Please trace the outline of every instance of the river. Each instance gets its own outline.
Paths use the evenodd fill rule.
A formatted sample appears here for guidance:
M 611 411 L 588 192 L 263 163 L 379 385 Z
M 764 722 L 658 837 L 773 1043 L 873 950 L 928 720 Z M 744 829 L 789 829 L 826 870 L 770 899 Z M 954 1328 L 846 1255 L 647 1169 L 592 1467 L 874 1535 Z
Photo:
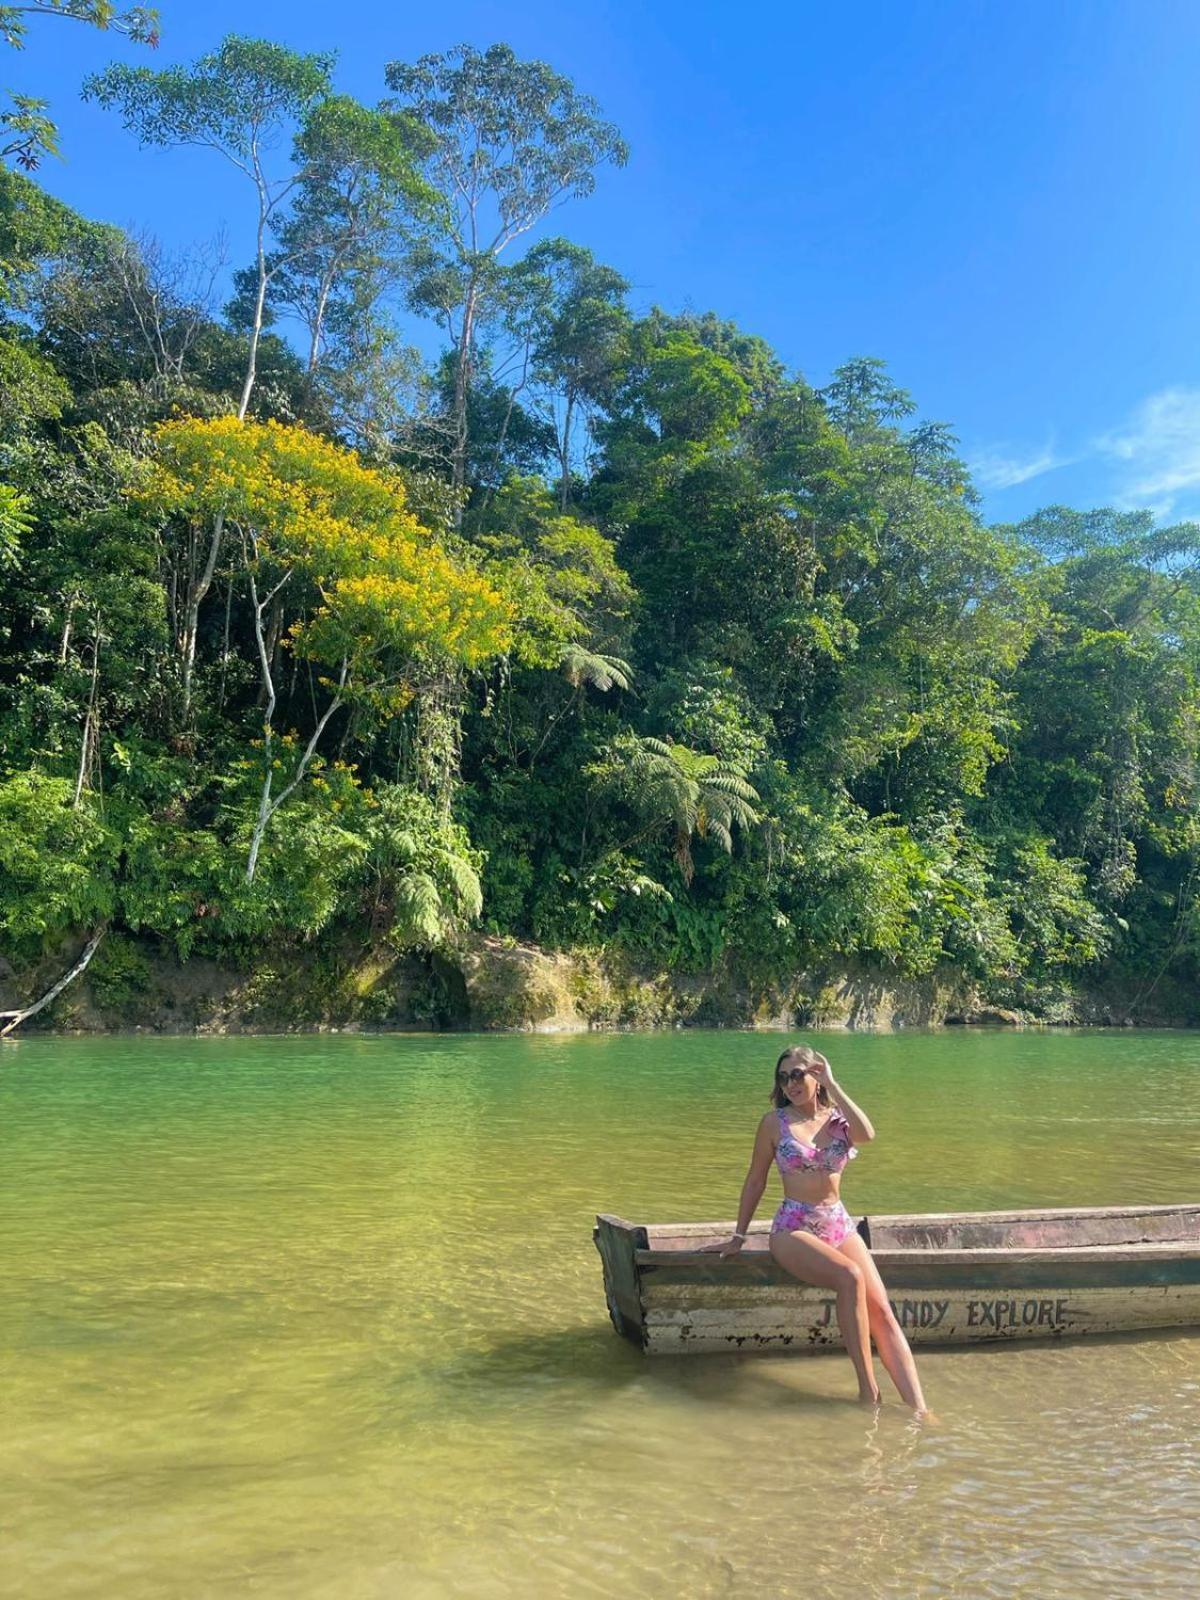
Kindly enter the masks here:
M 307 1600 L 791 1597 L 1193 1600 L 1200 1589 L 1200 1337 L 1191 1333 L 921 1353 L 919 1364 L 938 1427 L 914 1423 L 879 1374 L 889 1401 L 874 1418 L 850 1404 L 854 1377 L 844 1356 L 647 1359 L 610 1332 L 590 1228 L 597 1209 L 644 1221 L 731 1217 L 781 1038 L 744 1032 L 648 1035 L 25 1039 L 0 1051 L 0 1593 L 22 1600 L 226 1600 L 241 1594 Z M 843 1193 L 853 1213 L 1200 1200 L 1200 1035 L 1115 1031 L 816 1035 L 844 1086 L 875 1120 L 879 1137 L 846 1172 Z

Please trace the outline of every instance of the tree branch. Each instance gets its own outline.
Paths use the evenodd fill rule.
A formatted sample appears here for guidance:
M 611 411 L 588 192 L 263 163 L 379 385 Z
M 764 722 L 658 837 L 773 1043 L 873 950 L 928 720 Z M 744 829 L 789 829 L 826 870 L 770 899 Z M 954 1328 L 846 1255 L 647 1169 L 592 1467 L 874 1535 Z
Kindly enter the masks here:
M 0 1019 L 11 1019 L 0 1030 L 0 1038 L 5 1038 L 24 1022 L 51 1004 L 56 997 L 87 968 L 107 930 L 107 923 L 102 923 L 89 940 L 82 954 L 73 967 L 35 1003 L 28 1007 L 0 1012 Z

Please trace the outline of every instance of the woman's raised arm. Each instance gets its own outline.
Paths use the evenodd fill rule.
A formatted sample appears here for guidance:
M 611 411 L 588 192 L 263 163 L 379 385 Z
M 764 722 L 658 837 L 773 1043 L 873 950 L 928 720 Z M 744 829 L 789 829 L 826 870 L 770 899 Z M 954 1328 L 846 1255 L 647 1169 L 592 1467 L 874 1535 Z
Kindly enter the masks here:
M 869 1142 L 875 1138 L 875 1130 L 870 1120 L 834 1079 L 827 1059 L 819 1053 L 814 1053 L 813 1075 L 825 1088 L 832 1102 L 842 1113 L 850 1129 L 852 1141 L 855 1145 Z

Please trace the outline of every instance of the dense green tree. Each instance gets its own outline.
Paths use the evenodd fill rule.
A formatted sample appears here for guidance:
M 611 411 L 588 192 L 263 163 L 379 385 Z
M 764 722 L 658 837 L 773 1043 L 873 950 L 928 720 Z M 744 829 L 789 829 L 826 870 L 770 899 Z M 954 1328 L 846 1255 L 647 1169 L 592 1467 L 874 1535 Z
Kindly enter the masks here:
M 993 1003 L 1067 1020 L 1087 990 L 1189 1016 L 1200 959 L 1200 532 L 1136 513 L 1050 509 L 1015 527 L 987 527 L 950 428 L 923 418 L 880 360 L 853 358 L 817 390 L 755 335 L 714 312 L 630 314 L 626 279 L 568 238 L 527 239 L 562 198 L 589 193 L 601 166 L 625 159 L 620 137 L 564 78 L 497 45 L 387 68 L 391 101 L 373 110 L 338 93 L 330 58 L 234 37 L 194 64 L 161 73 L 113 67 L 91 85 L 146 145 L 200 143 L 236 165 L 255 193 L 256 253 L 223 313 L 214 310 L 216 260 L 174 264 L 153 241 L 91 225 L 0 166 L 0 945 L 29 993 L 0 1029 L 37 1017 L 92 958 L 110 976 L 154 946 L 241 962 L 265 948 L 381 946 L 379 964 L 452 952 L 478 918 L 492 932 L 698 974 L 731 993 L 769 995 L 857 963 L 899 974 L 957 976 Z M 440 321 L 444 347 L 420 356 L 408 344 L 413 313 Z M 106 6 L 35 7 L 117 23 Z
M 1060 841 L 1060 848 L 1085 862 L 1092 899 L 1107 912 L 1120 948 L 1142 974 L 1161 973 L 1192 942 L 1200 848 L 1198 801 L 1200 702 L 1200 529 L 1192 523 L 1157 529 L 1149 513 L 1075 512 L 1055 506 L 1018 526 L 1012 533 L 1043 553 L 1046 617 L 1015 678 L 1019 731 L 994 787 L 995 812 Z
M 112 232 L 88 221 L 52 197 L 27 178 L 0 166 L 0 311 L 7 315 L 25 306 L 37 281 L 36 274 L 41 265 L 83 238 Z

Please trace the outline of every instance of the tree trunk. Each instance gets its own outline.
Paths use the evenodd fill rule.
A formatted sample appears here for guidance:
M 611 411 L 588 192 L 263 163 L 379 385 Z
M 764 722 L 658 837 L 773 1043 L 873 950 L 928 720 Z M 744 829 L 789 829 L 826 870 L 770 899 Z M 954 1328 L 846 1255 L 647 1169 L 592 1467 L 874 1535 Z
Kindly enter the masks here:
M 254 572 L 249 572 L 249 583 L 254 616 L 254 629 L 259 658 L 264 702 L 263 719 L 263 753 L 265 774 L 260 798 L 258 818 L 255 825 L 246 876 L 247 883 L 253 880 L 261 840 L 271 813 L 270 803 L 273 780 L 273 717 L 276 701 L 276 694 L 271 667 L 271 657 L 264 634 L 263 623 L 263 612 L 277 597 L 277 591 L 272 591 L 265 600 L 260 601 Z
M 224 513 L 219 513 L 215 519 L 204 571 L 199 578 L 189 582 L 185 613 L 183 640 L 183 718 L 185 725 L 190 717 L 198 627 L 198 615 L 200 607 L 210 588 L 222 542 L 224 527 Z
M 266 637 L 266 652 L 272 681 L 279 665 L 279 644 L 282 621 L 282 605 L 277 594 L 272 602 Z
M 273 718 L 277 700 L 271 657 L 263 616 L 268 607 L 278 605 L 277 596 L 290 579 L 290 571 L 263 599 L 259 599 L 255 576 L 247 561 L 249 583 L 253 608 L 254 628 L 265 702 L 263 714 L 263 753 L 265 770 L 244 881 L 253 883 L 262 842 L 271 819 L 302 781 L 326 726 L 342 703 L 342 695 L 348 672 L 348 663 L 344 658 L 333 700 L 319 720 L 292 778 L 283 791 L 273 797 L 273 758 L 274 741 Z
M 73 810 L 79 808 L 86 783 L 88 772 L 94 757 L 98 728 L 98 670 L 100 646 L 100 613 L 96 612 L 93 645 L 93 663 L 88 705 L 85 715 L 80 760 L 72 806 Z
M 478 291 L 476 283 L 472 278 L 464 301 L 463 320 L 456 365 L 453 410 L 454 441 L 453 450 L 453 486 L 460 492 L 465 488 L 467 471 L 468 433 L 467 410 Z M 461 495 L 455 511 L 455 525 L 460 527 L 462 519 Z
M 266 289 L 269 275 L 266 268 L 265 245 L 265 234 L 268 206 L 264 181 L 257 169 L 257 154 L 256 150 L 256 176 L 259 186 L 259 214 L 256 245 L 257 289 L 246 371 L 237 416 L 239 421 L 245 420 L 256 377 L 257 354 L 264 318 Z
M 324 323 L 332 290 L 342 258 L 338 254 L 322 277 L 316 306 L 310 329 L 310 342 L 306 373 L 308 388 L 311 392 L 312 381 L 319 363 Z
M 347 665 L 343 663 L 337 692 L 318 723 L 302 756 L 292 780 L 276 798 L 271 799 L 272 771 L 269 761 L 260 799 L 259 811 L 252 838 L 245 879 L 248 884 L 253 882 L 262 841 L 271 819 L 300 784 L 316 751 L 320 739 L 328 723 L 342 704 L 341 692 L 347 676 Z
M 559 450 L 561 471 L 560 482 L 560 510 L 564 513 L 568 510 L 570 483 L 570 436 L 573 412 L 573 395 L 567 395 L 566 412 Z
M 262 259 L 260 246 L 259 278 L 247 365 L 243 388 L 239 403 L 237 415 L 239 421 L 245 420 L 256 377 L 257 352 L 263 324 L 267 277 Z
M 73 593 L 68 600 L 63 630 L 60 643 L 59 665 L 65 665 L 66 663 L 72 635 L 74 610 L 75 606 L 75 597 Z
M 45 1008 L 72 982 L 87 968 L 107 930 L 107 923 L 102 923 L 89 940 L 82 954 L 73 967 L 37 1001 L 28 1007 L 0 1012 L 0 1020 L 9 1019 L 0 1030 L 0 1038 L 6 1037 L 28 1019 Z
M 223 711 L 225 698 L 227 667 L 230 656 L 230 639 L 233 580 L 231 575 L 226 588 L 226 603 L 225 610 L 217 710 Z
M 510 389 L 504 420 L 493 456 L 493 476 L 500 478 L 500 464 L 518 394 L 526 387 L 530 352 L 527 344 L 525 351 L 521 379 Z M 485 514 L 492 502 L 494 491 L 493 487 L 489 486 L 484 497 L 482 508 Z

